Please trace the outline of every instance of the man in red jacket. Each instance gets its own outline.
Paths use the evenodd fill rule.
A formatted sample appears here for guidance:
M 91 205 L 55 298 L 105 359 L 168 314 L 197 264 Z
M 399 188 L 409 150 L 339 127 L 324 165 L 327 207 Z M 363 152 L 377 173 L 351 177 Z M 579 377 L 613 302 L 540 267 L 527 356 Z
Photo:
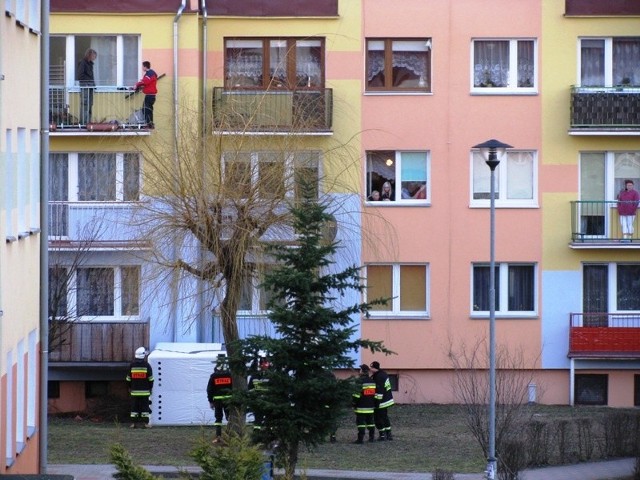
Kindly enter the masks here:
M 137 82 L 134 88 L 138 92 L 141 88 L 145 96 L 143 106 L 143 112 L 147 128 L 152 129 L 154 128 L 153 117 L 153 107 L 155 103 L 157 92 L 157 75 L 155 71 L 151 69 L 151 65 L 149 61 L 143 61 L 142 67 L 144 74 L 141 80 Z

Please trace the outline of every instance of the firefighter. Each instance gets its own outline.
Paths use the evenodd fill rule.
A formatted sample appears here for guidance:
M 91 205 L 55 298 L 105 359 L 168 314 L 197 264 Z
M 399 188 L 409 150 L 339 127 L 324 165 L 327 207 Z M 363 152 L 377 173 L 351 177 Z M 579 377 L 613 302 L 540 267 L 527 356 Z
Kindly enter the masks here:
M 376 404 L 374 414 L 375 425 L 379 432 L 379 441 L 392 440 L 391 427 L 390 421 L 388 417 L 388 409 L 395 404 L 392 393 L 392 389 L 388 374 L 380 368 L 379 362 L 374 361 L 369 365 L 372 372 L 372 378 L 376 385 Z
M 232 393 L 232 377 L 228 365 L 226 355 L 222 354 L 217 357 L 216 364 L 214 370 L 209 379 L 207 387 L 207 398 L 211 408 L 214 412 L 215 421 L 214 423 L 216 436 L 212 443 L 217 443 L 221 442 L 222 425 L 223 417 L 228 421 L 229 417 L 228 403 Z
M 269 380 L 268 375 L 268 371 L 270 364 L 266 357 L 261 356 L 257 363 L 257 372 L 253 375 L 251 377 L 248 384 L 248 389 L 252 395 L 261 396 L 268 387 Z M 253 423 L 254 434 L 257 434 L 262 428 L 264 420 L 264 415 L 259 407 L 253 408 L 254 420 L 254 425 Z
M 356 415 L 357 435 L 357 439 L 354 443 L 363 445 L 366 429 L 369 433 L 369 442 L 373 442 L 375 438 L 374 410 L 375 406 L 376 384 L 370 377 L 370 369 L 365 363 L 360 366 L 360 375 L 357 382 L 357 391 L 353 393 L 352 398 L 354 411 Z
M 150 428 L 149 420 L 151 411 L 150 406 L 150 398 L 152 391 L 154 380 L 151 365 L 146 361 L 147 351 L 144 347 L 139 347 L 135 352 L 135 359 L 130 365 L 129 371 L 126 377 L 129 387 L 129 391 L 131 399 L 131 412 L 130 414 L 132 422 L 129 428 L 137 428 L 138 426 L 146 428 Z

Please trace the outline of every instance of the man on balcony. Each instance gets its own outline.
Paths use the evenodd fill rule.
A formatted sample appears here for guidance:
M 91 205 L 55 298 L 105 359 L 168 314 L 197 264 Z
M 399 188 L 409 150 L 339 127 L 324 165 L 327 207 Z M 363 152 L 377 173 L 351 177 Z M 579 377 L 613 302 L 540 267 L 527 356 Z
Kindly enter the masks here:
M 154 128 L 153 117 L 153 107 L 155 103 L 157 91 L 157 75 L 155 71 L 151 69 L 151 65 L 149 61 L 143 61 L 142 67 L 144 74 L 141 80 L 134 87 L 135 91 L 139 91 L 141 88 L 145 95 L 143 105 L 143 112 L 145 121 L 147 128 L 152 129 Z
M 625 188 L 618 194 L 617 198 L 618 202 L 617 207 L 623 236 L 622 241 L 625 242 L 631 242 L 634 231 L 634 225 L 636 213 L 640 199 L 640 193 L 634 189 L 634 182 L 628 178 L 625 182 Z
M 81 112 L 80 123 L 85 126 L 91 122 L 93 101 L 93 95 L 95 87 L 94 72 L 94 62 L 97 57 L 97 52 L 92 48 L 87 49 L 83 58 L 78 64 L 77 73 L 79 84 L 81 91 Z

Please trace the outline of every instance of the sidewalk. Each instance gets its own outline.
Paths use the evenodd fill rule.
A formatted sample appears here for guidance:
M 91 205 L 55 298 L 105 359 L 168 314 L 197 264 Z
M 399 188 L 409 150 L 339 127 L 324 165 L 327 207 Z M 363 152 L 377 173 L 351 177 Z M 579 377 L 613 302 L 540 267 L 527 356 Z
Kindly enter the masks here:
M 629 458 L 617 460 L 552 467 L 523 471 L 522 480 L 597 480 L 623 478 L 633 474 L 635 459 Z M 366 472 L 356 471 L 342 471 L 313 469 L 305 472 L 308 480 L 323 480 L 327 479 L 340 480 L 432 480 L 431 473 Z M 112 465 L 48 465 L 47 474 L 71 475 L 77 480 L 111 480 L 116 470 Z M 146 466 L 145 468 L 157 476 L 165 476 L 176 477 L 180 470 L 196 473 L 201 470 L 197 467 L 185 467 L 179 470 L 175 467 L 159 466 Z M 455 480 L 484 480 L 484 474 L 480 473 L 472 474 L 455 474 Z

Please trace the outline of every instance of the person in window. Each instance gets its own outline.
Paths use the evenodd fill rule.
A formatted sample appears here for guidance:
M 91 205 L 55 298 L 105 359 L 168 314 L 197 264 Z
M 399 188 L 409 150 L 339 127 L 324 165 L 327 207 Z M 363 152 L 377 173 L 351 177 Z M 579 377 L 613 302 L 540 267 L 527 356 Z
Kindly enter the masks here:
M 379 201 L 381 200 L 380 193 L 378 190 L 373 190 L 369 196 L 367 200 L 370 201 Z
M 157 75 L 155 71 L 151 69 L 151 65 L 149 61 L 144 61 L 142 64 L 142 68 L 144 72 L 142 79 L 134 86 L 135 91 L 139 91 L 141 88 L 145 95 L 143 105 L 143 112 L 146 125 L 148 129 L 154 129 L 153 116 L 153 107 L 156 101 L 157 89 Z
M 97 57 L 97 52 L 92 48 L 87 49 L 83 58 L 78 64 L 77 71 L 77 75 L 81 92 L 81 110 L 80 125 L 86 125 L 91 122 L 93 99 L 93 95 L 95 87 L 94 72 L 94 62 Z
M 380 198 L 383 201 L 390 201 L 394 200 L 393 191 L 391 184 L 389 181 L 385 181 L 387 182 L 384 182 L 381 189 Z
M 403 187 L 401 193 L 402 199 L 426 199 L 426 184 L 416 184 L 418 185 L 411 184 L 411 191 L 408 187 Z
M 636 213 L 640 199 L 640 193 L 634 189 L 634 182 L 628 178 L 625 182 L 625 188 L 618 194 L 617 198 L 618 202 L 617 207 L 623 236 L 622 241 L 625 242 L 630 242 L 634 232 L 634 225 Z

